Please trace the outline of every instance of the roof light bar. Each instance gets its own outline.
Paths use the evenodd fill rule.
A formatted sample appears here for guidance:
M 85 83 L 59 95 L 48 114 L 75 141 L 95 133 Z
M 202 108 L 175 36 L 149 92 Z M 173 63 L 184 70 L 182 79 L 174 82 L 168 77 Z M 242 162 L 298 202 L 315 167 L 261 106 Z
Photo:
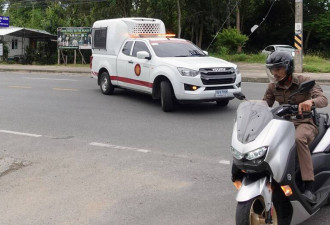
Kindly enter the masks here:
M 174 37 L 177 35 L 173 34 L 169 34 L 153 33 L 135 33 L 128 35 L 132 38 L 139 38 L 154 37 Z

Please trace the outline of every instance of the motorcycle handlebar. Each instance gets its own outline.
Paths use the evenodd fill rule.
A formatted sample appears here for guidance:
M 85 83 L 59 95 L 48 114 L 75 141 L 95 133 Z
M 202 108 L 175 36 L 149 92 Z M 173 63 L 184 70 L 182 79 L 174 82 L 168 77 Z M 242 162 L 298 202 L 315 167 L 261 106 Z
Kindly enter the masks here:
M 284 104 L 286 105 L 281 105 L 281 107 L 278 111 L 277 109 L 276 115 L 281 117 L 289 114 L 294 115 L 299 115 L 299 105 L 294 105 Z M 307 112 L 303 111 L 303 116 L 310 115 L 311 112 Z M 317 108 L 314 106 L 312 106 L 311 111 L 315 110 Z

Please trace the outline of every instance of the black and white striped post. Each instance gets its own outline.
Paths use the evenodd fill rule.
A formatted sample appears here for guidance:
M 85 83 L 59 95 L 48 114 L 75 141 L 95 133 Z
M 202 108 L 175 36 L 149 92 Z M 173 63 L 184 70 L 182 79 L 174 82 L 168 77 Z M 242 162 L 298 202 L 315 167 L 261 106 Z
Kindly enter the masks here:
M 295 72 L 300 73 L 304 72 L 303 71 L 303 0 L 295 0 L 295 30 L 294 45 L 296 49 L 295 54 L 294 60 L 295 68 Z

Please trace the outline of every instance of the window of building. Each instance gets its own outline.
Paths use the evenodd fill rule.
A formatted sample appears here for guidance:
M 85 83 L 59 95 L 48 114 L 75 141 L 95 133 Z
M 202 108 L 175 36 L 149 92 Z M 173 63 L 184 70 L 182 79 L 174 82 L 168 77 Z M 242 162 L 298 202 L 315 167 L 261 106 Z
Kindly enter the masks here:
M 18 40 L 17 39 L 13 39 L 12 42 L 12 49 L 18 49 Z

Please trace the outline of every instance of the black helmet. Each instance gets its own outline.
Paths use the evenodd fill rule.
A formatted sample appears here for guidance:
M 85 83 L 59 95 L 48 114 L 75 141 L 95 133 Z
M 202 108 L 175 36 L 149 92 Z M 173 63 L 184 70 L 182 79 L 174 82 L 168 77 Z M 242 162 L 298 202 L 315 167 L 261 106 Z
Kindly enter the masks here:
M 285 67 L 287 76 L 288 76 L 292 75 L 294 68 L 294 62 L 291 53 L 283 51 L 275 51 L 267 57 L 266 63 L 266 67 L 269 69 L 271 69 L 277 67 Z

